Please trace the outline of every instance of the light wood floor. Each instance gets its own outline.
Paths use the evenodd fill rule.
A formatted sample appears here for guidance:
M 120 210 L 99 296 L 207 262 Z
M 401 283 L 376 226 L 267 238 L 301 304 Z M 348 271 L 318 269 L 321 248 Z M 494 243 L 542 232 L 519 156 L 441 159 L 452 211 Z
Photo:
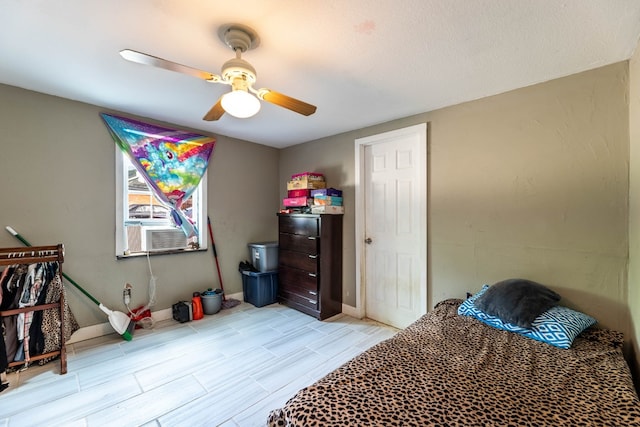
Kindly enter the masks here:
M 312 383 L 371 346 L 392 336 L 398 330 L 369 320 L 360 320 L 344 316 L 323 322 L 278 304 L 260 308 L 244 303 L 197 321 L 181 324 L 172 320 L 158 322 L 153 329 L 135 331 L 133 341 L 127 342 L 116 334 L 68 345 L 68 374 L 59 376 L 59 360 L 42 366 L 32 366 L 22 372 L 9 374 L 10 387 L 0 394 L 0 426 L 190 426 L 264 426 L 270 410 L 281 406 L 298 390 Z

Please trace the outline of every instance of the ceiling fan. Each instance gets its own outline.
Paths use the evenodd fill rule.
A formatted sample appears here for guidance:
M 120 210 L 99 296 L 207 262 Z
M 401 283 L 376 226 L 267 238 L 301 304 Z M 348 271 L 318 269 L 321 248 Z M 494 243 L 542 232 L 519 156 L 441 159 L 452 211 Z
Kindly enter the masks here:
M 164 59 L 129 49 L 121 50 L 120 54 L 124 59 L 141 64 L 153 66 L 193 76 L 214 83 L 226 84 L 231 86 L 231 92 L 223 94 L 202 119 L 208 121 L 214 121 L 220 119 L 225 112 L 240 118 L 251 117 L 260 110 L 260 99 L 306 116 L 313 114 L 317 110 L 315 106 L 280 93 L 266 88 L 254 89 L 253 85 L 256 81 L 256 71 L 248 62 L 241 58 L 241 54 L 259 45 L 259 38 L 256 32 L 250 27 L 240 24 L 228 24 L 221 27 L 218 33 L 221 40 L 235 52 L 236 57 L 225 62 L 219 75 L 180 64 Z

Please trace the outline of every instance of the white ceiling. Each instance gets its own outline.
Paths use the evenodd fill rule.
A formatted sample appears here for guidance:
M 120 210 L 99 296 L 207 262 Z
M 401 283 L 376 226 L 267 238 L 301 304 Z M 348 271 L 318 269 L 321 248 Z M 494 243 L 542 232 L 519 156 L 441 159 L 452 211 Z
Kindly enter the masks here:
M 0 83 L 63 97 L 203 131 L 210 134 L 230 136 L 274 147 L 284 147 L 479 98 L 629 59 L 640 37 L 640 0 L 203 0 L 0 0 Z M 125 61 L 117 52 L 129 48 L 218 74 L 223 63 L 235 55 L 217 36 L 219 26 L 232 22 L 248 25 L 259 33 L 260 45 L 242 56 L 258 70 L 257 87 L 266 87 L 318 106 L 316 114 L 306 117 L 264 102 L 258 115 L 248 119 L 238 119 L 226 114 L 217 122 L 205 122 L 200 119 L 230 86 L 208 83 L 190 76 Z

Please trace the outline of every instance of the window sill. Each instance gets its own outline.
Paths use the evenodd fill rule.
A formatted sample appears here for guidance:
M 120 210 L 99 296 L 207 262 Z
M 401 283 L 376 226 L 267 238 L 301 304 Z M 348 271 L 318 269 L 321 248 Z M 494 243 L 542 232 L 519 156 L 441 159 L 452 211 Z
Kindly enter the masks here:
M 163 255 L 184 254 L 188 253 L 205 252 L 209 249 L 205 248 L 192 249 L 187 248 L 181 249 L 161 250 L 145 252 L 138 252 L 120 255 L 116 255 L 116 259 L 119 260 L 142 257 L 147 257 L 147 253 L 150 256 Z

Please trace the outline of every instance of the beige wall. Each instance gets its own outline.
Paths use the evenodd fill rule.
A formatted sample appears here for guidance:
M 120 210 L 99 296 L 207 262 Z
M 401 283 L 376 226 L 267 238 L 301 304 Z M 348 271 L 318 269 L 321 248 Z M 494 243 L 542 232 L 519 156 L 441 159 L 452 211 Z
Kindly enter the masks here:
M 99 107 L 28 91 L 0 84 L 0 226 L 0 247 L 11 247 L 21 245 L 3 228 L 9 224 L 34 244 L 64 243 L 66 251 L 64 271 L 100 301 L 112 309 L 123 310 L 122 289 L 126 282 L 134 284 L 132 307 L 147 302 L 149 277 L 146 257 L 116 261 L 114 252 L 115 208 L 114 143 L 99 116 Z M 248 257 L 247 243 L 277 239 L 278 179 L 278 150 L 264 146 L 218 136 L 208 175 L 208 211 L 212 222 L 225 290 L 229 293 L 241 292 L 242 286 L 237 264 Z M 180 299 L 190 299 L 193 292 L 219 286 L 212 251 L 150 257 L 158 288 L 156 310 L 167 308 Z M 91 301 L 71 287 L 67 287 L 73 312 L 82 326 L 106 322 L 106 318 Z
M 429 306 L 445 298 L 464 296 L 466 291 L 477 291 L 483 283 L 491 283 L 508 277 L 524 277 L 546 284 L 560 292 L 566 305 L 579 308 L 597 317 L 601 325 L 629 332 L 629 313 L 627 307 L 627 282 L 628 154 L 629 148 L 627 94 L 628 66 L 624 62 L 503 94 L 283 149 L 280 156 L 280 197 L 286 194 L 286 181 L 292 173 L 309 170 L 326 173 L 329 186 L 345 189 L 344 302 L 355 306 L 354 183 L 354 139 L 423 122 L 429 122 L 429 217 L 425 218 L 429 228 Z

